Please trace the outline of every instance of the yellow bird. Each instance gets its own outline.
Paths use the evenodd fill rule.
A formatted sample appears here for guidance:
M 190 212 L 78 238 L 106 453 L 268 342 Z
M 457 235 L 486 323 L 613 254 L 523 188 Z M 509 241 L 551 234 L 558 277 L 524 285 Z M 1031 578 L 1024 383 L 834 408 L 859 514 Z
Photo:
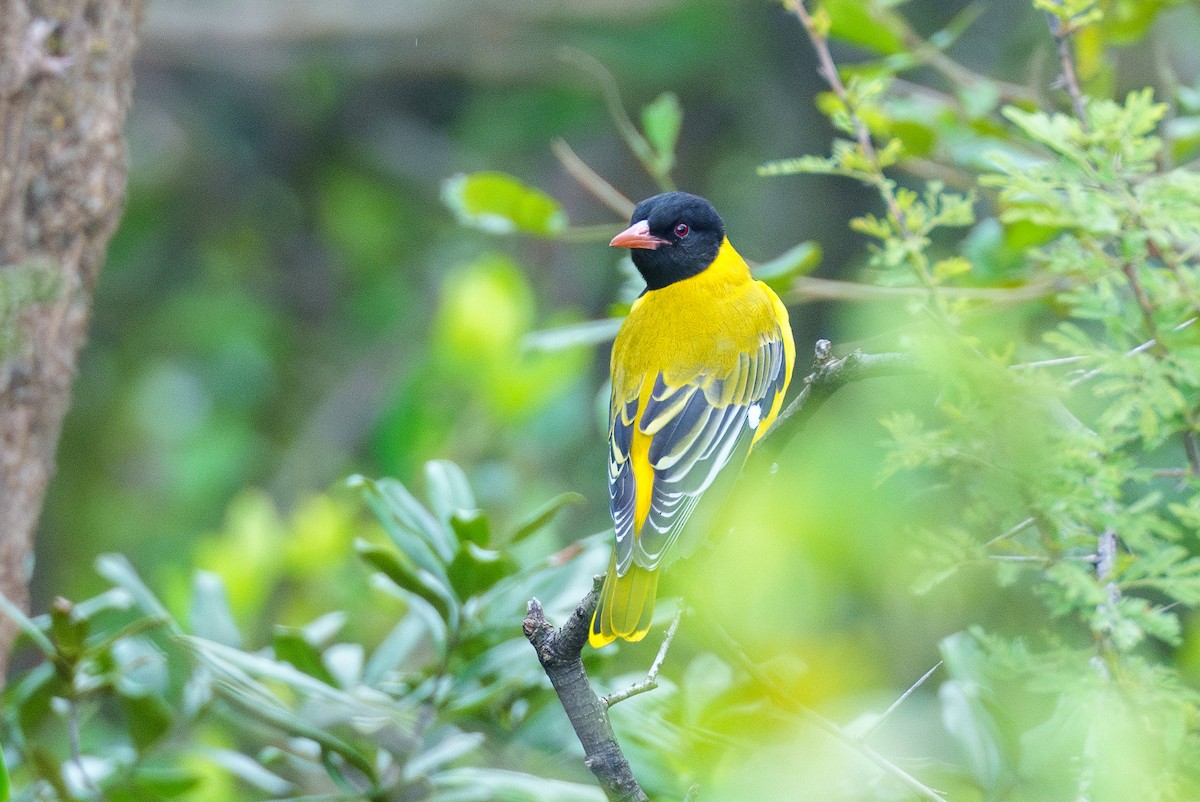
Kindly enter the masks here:
M 643 638 L 650 627 L 660 571 L 697 503 L 721 470 L 732 462 L 736 470 L 779 413 L 792 374 L 795 350 L 786 307 L 767 285 L 752 278 L 748 266 L 726 238 L 723 221 L 708 200 L 680 191 L 649 197 L 637 205 L 628 228 L 612 239 L 611 246 L 630 248 L 633 262 L 648 285 L 619 330 L 612 352 L 608 482 L 616 545 L 589 631 L 589 643 L 598 648 L 620 638 L 635 642 Z

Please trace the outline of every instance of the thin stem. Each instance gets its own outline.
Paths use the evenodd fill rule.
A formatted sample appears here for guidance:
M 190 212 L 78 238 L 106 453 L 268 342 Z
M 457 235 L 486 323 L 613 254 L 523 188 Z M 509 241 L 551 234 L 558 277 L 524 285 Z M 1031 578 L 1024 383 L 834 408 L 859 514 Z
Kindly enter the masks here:
M 581 68 L 595 79 L 603 95 L 612 120 L 620 136 L 645 170 L 656 182 L 663 191 L 673 191 L 675 186 L 668 172 L 659 168 L 654 148 L 644 137 L 624 108 L 616 82 L 611 74 L 598 59 L 584 51 L 565 46 L 561 51 L 563 59 Z
M 1151 347 L 1153 352 L 1160 357 L 1165 356 L 1167 352 L 1166 347 L 1162 342 L 1154 317 L 1154 306 L 1137 275 L 1134 265 L 1127 261 L 1122 266 L 1122 271 L 1126 278 L 1141 311 L 1146 328 L 1155 344 Z
M 666 634 L 654 661 L 653 661 L 645 679 L 622 690 L 601 698 L 602 705 L 607 709 L 633 696 L 658 688 L 657 677 L 681 621 L 684 609 L 681 605 Z
M 1010 368 L 1016 370 L 1024 370 L 1051 367 L 1072 364 L 1076 364 L 1082 361 L 1085 361 L 1086 357 L 1079 355 L 1041 360 L 1025 363 L 1019 363 L 1011 365 Z
M 1069 38 L 1073 30 L 1066 29 L 1061 19 L 1052 14 L 1048 14 L 1048 25 L 1051 33 L 1054 38 L 1062 67 L 1061 79 L 1070 98 L 1075 115 L 1080 123 L 1082 129 L 1086 134 L 1089 130 L 1089 125 L 1086 114 L 1085 100 L 1078 79 L 1070 44 Z
M 1161 360 L 1168 356 L 1169 352 L 1158 331 L 1154 316 L 1154 306 L 1141 283 L 1134 267 L 1131 263 L 1127 262 L 1121 267 L 1134 294 L 1142 313 L 1145 324 L 1155 343 L 1152 352 L 1155 358 Z M 1180 433 L 1185 455 L 1194 474 L 1200 474 L 1200 443 L 1197 438 L 1196 425 L 1192 415 L 1188 414 L 1185 418 L 1186 427 Z
M 957 37 L 957 32 L 951 37 L 945 35 L 954 27 L 960 32 L 966 29 L 983 12 L 983 5 L 977 3 L 966 6 L 960 15 L 969 15 L 970 19 L 964 23 L 956 19 L 934 37 L 947 39 L 938 45 L 919 35 L 902 14 L 896 13 L 889 8 L 882 8 L 879 17 L 884 24 L 904 42 L 906 48 L 924 64 L 932 68 L 954 84 L 969 90 L 984 85 L 992 85 L 997 91 L 1000 102 L 1022 104 L 1036 104 L 1038 99 L 1031 90 L 1023 86 L 985 76 L 967 67 L 946 54 L 945 48 L 950 46 Z
M 986 542 L 982 547 L 986 549 L 1002 541 L 1014 536 L 1036 524 L 1036 518 L 1031 516 L 1020 522 L 1008 530 Z
M 71 754 L 71 759 L 80 775 L 81 783 L 97 798 L 103 800 L 104 796 L 87 771 L 82 759 L 78 701 L 71 697 L 67 702 L 68 706 L 68 730 Z
M 786 300 L 790 302 L 813 300 L 873 301 L 915 297 L 927 297 L 928 292 L 925 288 L 882 286 L 808 276 L 802 276 L 792 286 Z M 1018 303 L 1049 297 L 1060 290 L 1048 282 L 1032 282 L 1024 285 L 1008 288 L 982 287 L 940 287 L 938 292 L 946 298 L 958 300 L 971 300 L 994 303 Z
M 616 214 L 620 219 L 625 220 L 631 216 L 636 204 L 597 173 L 575 153 L 565 140 L 559 138 L 552 142 L 551 149 L 566 171 L 585 189 Z
M 936 664 L 929 669 L 898 698 L 873 722 L 871 726 L 859 735 L 860 739 L 865 740 L 879 728 L 893 712 L 901 706 L 938 668 L 942 666 L 944 661 L 939 660 Z
M 862 740 L 847 733 L 839 726 L 810 708 L 781 687 L 752 661 L 739 644 L 718 624 L 714 623 L 714 629 L 736 660 L 751 677 L 762 686 L 773 699 L 783 707 L 842 743 L 902 783 L 920 796 L 932 802 L 948 802 L 941 793 L 926 785 L 866 744 Z

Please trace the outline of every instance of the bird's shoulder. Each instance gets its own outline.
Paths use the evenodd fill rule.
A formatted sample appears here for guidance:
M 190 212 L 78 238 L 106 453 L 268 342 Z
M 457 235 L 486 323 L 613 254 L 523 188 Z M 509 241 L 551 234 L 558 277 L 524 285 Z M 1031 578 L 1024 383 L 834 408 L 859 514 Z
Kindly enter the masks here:
M 615 398 L 628 399 L 637 396 L 645 384 L 661 375 L 669 385 L 679 386 L 723 378 L 738 369 L 743 355 L 755 353 L 764 343 L 786 338 L 789 346 L 791 333 L 782 303 L 766 285 L 748 277 L 744 281 L 720 287 L 700 282 L 688 287 L 691 279 L 642 296 L 634 306 L 613 343 L 612 374 Z

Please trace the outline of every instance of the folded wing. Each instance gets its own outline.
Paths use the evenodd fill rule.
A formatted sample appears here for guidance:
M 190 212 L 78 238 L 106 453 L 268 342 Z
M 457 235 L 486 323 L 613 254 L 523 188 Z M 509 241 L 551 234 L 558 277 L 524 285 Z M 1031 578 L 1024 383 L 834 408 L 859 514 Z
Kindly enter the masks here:
M 617 573 L 624 575 L 631 563 L 647 569 L 657 568 L 678 537 L 701 496 L 735 454 L 745 454 L 759 429 L 770 424 L 776 399 L 784 390 L 787 378 L 785 344 L 778 331 L 774 337 L 764 337 L 755 351 L 741 354 L 732 369 L 724 375 L 699 374 L 678 385 L 658 374 L 648 395 L 641 384 L 630 389 L 629 397 L 617 398 L 615 387 L 611 407 L 609 478 L 610 508 L 615 527 Z M 635 439 L 643 443 L 649 438 L 648 448 L 635 448 Z

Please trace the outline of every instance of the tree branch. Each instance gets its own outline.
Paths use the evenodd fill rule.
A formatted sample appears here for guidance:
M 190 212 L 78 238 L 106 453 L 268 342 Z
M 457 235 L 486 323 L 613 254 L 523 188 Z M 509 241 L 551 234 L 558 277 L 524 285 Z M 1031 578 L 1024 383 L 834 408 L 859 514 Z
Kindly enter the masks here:
M 792 429 L 806 422 L 835 391 L 849 382 L 874 377 L 912 373 L 918 369 L 915 356 L 905 353 L 865 354 L 857 350 L 840 359 L 833 355 L 830 340 L 821 339 L 816 342 L 814 348 L 814 360 L 812 370 L 802 381 L 799 393 L 780 413 L 771 429 L 763 438 L 763 442 L 786 429 Z
M 677 612 L 665 635 L 658 652 L 649 670 L 645 679 L 630 686 L 620 691 L 615 692 L 602 698 L 602 704 L 607 709 L 636 695 L 656 689 L 658 685 L 657 677 L 683 616 L 684 610 L 682 605 Z
M 1085 101 L 1077 75 L 1069 39 L 1074 30 L 1067 28 L 1062 20 L 1053 14 L 1048 13 L 1047 17 L 1049 29 L 1055 41 L 1062 68 L 1061 81 L 1070 98 L 1074 113 L 1085 133 L 1090 129 L 1086 113 Z
M 98 0 L 88 3 L 49 4 L 27 0 L 0 0 L 0 301 L 14 298 L 13 285 L 34 275 L 46 291 L 13 304 L 0 303 L 0 592 L 20 606 L 26 606 L 35 529 L 45 491 L 53 472 L 55 449 L 68 403 L 77 355 L 85 339 L 93 290 L 125 198 L 126 172 L 122 131 L 131 96 L 133 51 L 142 9 L 141 0 Z M 0 677 L 4 673 L 15 628 L 7 619 L 0 621 Z
M 591 591 L 581 600 L 571 617 L 557 630 L 546 620 L 542 607 L 536 598 L 529 601 L 523 630 L 551 682 L 585 752 L 585 764 L 596 777 L 610 802 L 648 802 L 648 798 L 637 782 L 613 732 L 604 704 L 592 688 L 582 663 L 581 655 L 587 640 L 591 616 L 595 609 L 603 577 L 597 577 Z

